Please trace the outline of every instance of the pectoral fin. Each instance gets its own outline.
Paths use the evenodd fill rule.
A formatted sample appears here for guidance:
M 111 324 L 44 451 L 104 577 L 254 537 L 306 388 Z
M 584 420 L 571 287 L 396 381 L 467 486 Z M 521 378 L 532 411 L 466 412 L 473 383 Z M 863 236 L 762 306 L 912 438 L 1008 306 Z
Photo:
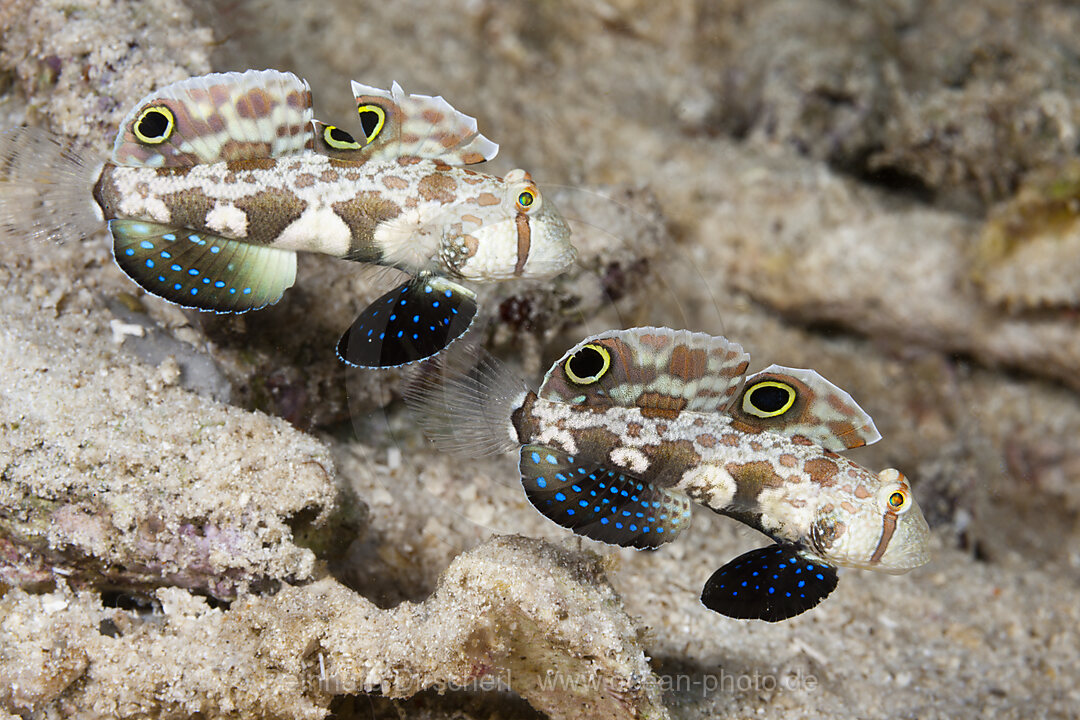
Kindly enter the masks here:
M 440 352 L 469 329 L 475 316 L 477 307 L 474 292 L 447 279 L 429 274 L 423 274 L 384 294 L 365 309 L 339 341 L 337 351 L 339 358 L 348 365 L 369 368 L 394 367 L 423 360 Z
M 778 544 L 750 551 L 734 559 L 716 571 L 705 584 L 701 598 L 702 603 L 711 610 L 735 619 L 758 619 L 773 622 L 789 619 L 816 606 L 836 588 L 838 578 L 836 569 L 807 554 L 800 546 L 789 544 Z

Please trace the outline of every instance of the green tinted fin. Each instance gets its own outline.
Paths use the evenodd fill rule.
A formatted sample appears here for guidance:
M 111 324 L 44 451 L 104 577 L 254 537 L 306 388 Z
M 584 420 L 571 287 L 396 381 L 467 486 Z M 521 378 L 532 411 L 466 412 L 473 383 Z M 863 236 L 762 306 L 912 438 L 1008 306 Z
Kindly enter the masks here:
M 278 302 L 285 290 L 295 282 L 296 254 L 292 251 L 252 245 L 186 229 L 133 220 L 111 220 L 108 225 L 114 241 L 114 258 L 125 273 L 148 292 L 185 307 L 225 313 L 253 310 Z

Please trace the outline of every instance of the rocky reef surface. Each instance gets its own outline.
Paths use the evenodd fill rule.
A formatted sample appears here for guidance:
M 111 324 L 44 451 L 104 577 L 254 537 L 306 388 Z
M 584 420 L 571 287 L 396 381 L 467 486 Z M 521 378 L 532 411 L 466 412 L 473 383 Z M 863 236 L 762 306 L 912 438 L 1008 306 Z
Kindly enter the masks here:
M 720 564 L 763 541 L 741 525 L 699 510 L 684 538 L 656 552 L 634 553 L 575 538 L 538 515 L 523 497 L 512 457 L 454 459 L 429 447 L 397 400 L 399 375 L 349 372 L 332 355 L 338 332 L 394 280 L 330 258 L 302 257 L 298 282 L 274 308 L 234 318 L 186 312 L 142 293 L 114 266 L 104 235 L 52 247 L 0 236 L 0 717 L 350 718 L 1070 717 L 1080 705 L 1074 670 L 1080 660 L 1080 391 L 1078 111 L 1079 10 L 1065 2 L 898 0 L 887 2 L 488 2 L 155 2 L 14 0 L 0 7 L 0 125 L 40 124 L 102 152 L 128 106 L 151 88 L 206 71 L 271 67 L 294 71 L 311 81 L 319 117 L 344 120 L 351 115 L 348 79 L 446 96 L 503 146 L 491 172 L 527 167 L 574 225 L 579 266 L 552 284 L 495 289 L 483 341 L 534 377 L 581 336 L 617 325 L 664 324 L 725 334 L 749 349 L 754 369 L 773 363 L 814 368 L 849 391 L 874 418 L 885 440 L 851 455 L 869 467 L 899 466 L 911 479 L 935 534 L 933 563 L 900 578 L 849 570 L 830 600 L 802 617 L 778 625 L 724 619 L 697 603 L 702 583 Z

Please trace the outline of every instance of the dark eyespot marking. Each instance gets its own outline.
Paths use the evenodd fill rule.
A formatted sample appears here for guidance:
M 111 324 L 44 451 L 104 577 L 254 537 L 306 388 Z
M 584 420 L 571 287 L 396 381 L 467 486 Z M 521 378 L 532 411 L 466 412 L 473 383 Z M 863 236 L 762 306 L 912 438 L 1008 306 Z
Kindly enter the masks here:
M 584 385 L 595 383 L 606 374 L 610 368 L 611 362 L 610 354 L 607 349 L 600 345 L 590 344 L 584 346 L 565 361 L 564 369 L 569 380 L 575 384 Z
M 358 112 L 360 117 L 361 127 L 365 137 L 366 142 L 370 143 L 376 139 L 382 130 L 386 120 L 386 114 L 384 109 L 376 105 L 359 105 Z
M 149 144 L 159 144 L 170 138 L 175 126 L 175 121 L 172 112 L 166 106 L 156 106 L 145 109 L 132 126 L 134 134 L 139 141 Z
M 326 126 L 323 132 L 323 139 L 330 148 L 341 150 L 352 150 L 361 149 L 362 145 L 356 142 L 354 138 L 347 132 L 336 126 Z
M 788 384 L 774 381 L 763 381 L 753 385 L 744 392 L 742 407 L 745 412 L 758 417 L 767 418 L 779 416 L 788 411 L 794 403 L 796 398 L 795 388 Z

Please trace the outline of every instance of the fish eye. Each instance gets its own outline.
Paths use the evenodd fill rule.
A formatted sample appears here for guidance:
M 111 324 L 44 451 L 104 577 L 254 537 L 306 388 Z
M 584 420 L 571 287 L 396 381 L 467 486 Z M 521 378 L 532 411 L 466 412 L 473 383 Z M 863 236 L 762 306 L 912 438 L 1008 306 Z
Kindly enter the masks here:
M 564 368 L 566 375 L 571 382 L 580 385 L 592 384 L 600 380 L 609 370 L 611 363 L 610 353 L 602 346 L 595 344 L 587 344 L 568 358 L 564 364 Z
M 362 149 L 362 145 L 355 141 L 352 135 L 338 127 L 329 125 L 324 128 L 323 135 L 323 139 L 329 147 L 339 150 L 351 150 Z
M 383 129 L 386 119 L 386 114 L 385 110 L 377 105 L 366 104 L 358 106 L 358 112 L 366 143 L 370 143 L 375 140 Z
M 764 418 L 776 417 L 785 413 L 791 408 L 796 399 L 796 392 L 794 387 L 785 383 L 774 381 L 761 381 L 753 385 L 744 392 L 742 404 L 742 409 L 748 414 Z
M 175 120 L 172 112 L 166 106 L 152 106 L 143 111 L 132 126 L 133 133 L 139 141 L 148 144 L 159 144 L 167 140 L 171 135 L 175 126 Z
M 902 489 L 894 489 L 888 496 L 886 502 L 889 510 L 896 513 L 904 512 L 910 504 L 910 499 L 908 493 Z
M 526 188 L 519 193 L 516 198 L 516 209 L 520 212 L 529 212 L 539 200 L 538 191 L 532 188 Z

